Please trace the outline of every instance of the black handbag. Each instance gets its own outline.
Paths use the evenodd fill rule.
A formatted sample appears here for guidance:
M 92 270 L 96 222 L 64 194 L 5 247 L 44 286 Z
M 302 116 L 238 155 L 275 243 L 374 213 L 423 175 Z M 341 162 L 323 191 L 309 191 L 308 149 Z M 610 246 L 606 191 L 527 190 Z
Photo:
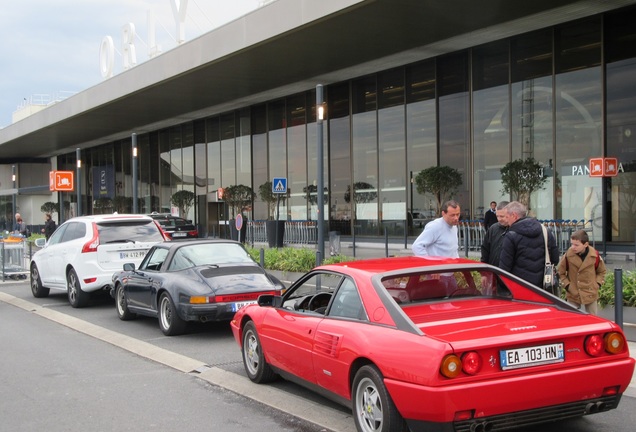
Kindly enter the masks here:
M 559 278 L 557 272 L 556 267 L 551 261 L 549 256 L 548 245 L 548 238 L 547 231 L 546 227 L 542 225 L 545 247 L 545 263 L 543 283 L 543 289 L 548 292 L 558 297 L 560 296 L 560 287 Z

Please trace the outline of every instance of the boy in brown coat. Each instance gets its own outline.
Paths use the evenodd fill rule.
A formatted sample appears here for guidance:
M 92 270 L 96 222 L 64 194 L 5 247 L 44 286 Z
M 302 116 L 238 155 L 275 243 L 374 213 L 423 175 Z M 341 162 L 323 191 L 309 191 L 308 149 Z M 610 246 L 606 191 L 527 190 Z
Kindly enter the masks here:
M 583 230 L 578 230 L 571 235 L 571 246 L 563 256 L 558 265 L 558 272 L 560 279 L 562 285 L 566 291 L 566 300 L 579 308 L 583 304 L 587 312 L 596 315 L 598 311 L 597 309 L 598 291 L 604 280 L 606 272 L 606 267 L 597 250 L 590 246 L 588 234 Z

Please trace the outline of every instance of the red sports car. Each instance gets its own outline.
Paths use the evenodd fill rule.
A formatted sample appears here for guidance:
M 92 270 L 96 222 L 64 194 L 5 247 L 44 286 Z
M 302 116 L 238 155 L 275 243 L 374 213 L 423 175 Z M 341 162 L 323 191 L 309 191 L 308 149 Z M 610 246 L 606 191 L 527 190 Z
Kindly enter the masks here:
M 358 431 L 493 431 L 582 416 L 616 408 L 632 377 L 634 364 L 621 328 L 612 322 L 577 310 L 561 300 L 495 267 L 464 259 L 402 257 L 357 261 L 318 267 L 299 279 L 282 296 L 262 295 L 256 304 L 239 309 L 231 323 L 232 332 L 241 349 L 246 373 L 255 383 L 264 383 L 280 376 L 306 386 L 351 408 Z

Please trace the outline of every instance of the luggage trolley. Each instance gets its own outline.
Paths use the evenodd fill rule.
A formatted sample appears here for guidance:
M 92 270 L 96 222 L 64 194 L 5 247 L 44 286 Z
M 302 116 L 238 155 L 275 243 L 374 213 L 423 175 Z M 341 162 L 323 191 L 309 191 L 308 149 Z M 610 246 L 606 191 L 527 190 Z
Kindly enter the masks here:
M 27 242 L 23 237 L 9 236 L 8 238 L 0 239 L 0 256 L 2 275 L 2 280 L 13 279 L 15 280 L 26 279 L 29 273 L 29 255 L 27 249 Z

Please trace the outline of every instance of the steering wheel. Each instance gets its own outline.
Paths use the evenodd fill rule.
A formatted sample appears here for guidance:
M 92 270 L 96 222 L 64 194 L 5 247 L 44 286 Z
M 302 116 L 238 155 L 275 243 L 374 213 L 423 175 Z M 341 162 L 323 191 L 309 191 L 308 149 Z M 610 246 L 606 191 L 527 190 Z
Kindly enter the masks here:
M 315 311 L 321 307 L 326 307 L 328 304 L 332 294 L 327 292 L 318 293 L 311 297 L 308 304 L 307 309 L 311 311 Z

